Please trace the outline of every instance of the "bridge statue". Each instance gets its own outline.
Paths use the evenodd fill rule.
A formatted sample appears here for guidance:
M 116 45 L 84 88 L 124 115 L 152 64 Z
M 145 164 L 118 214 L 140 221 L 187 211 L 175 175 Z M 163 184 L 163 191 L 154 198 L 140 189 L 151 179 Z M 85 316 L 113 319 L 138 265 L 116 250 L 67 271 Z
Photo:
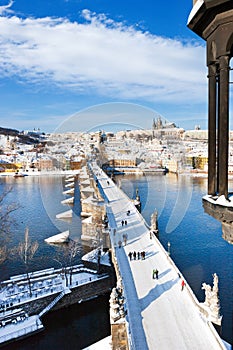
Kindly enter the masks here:
M 153 214 L 151 216 L 151 224 L 150 229 L 151 227 L 151 232 L 152 232 L 157 235 L 158 233 L 158 213 L 156 209 Z
M 208 314 L 211 321 L 212 322 L 218 325 L 221 325 L 222 316 L 220 316 L 220 305 L 218 291 L 218 277 L 216 273 L 214 273 L 213 278 L 213 287 L 205 283 L 202 284 L 202 289 L 206 290 L 205 291 L 205 298 L 204 307 L 206 310 Z

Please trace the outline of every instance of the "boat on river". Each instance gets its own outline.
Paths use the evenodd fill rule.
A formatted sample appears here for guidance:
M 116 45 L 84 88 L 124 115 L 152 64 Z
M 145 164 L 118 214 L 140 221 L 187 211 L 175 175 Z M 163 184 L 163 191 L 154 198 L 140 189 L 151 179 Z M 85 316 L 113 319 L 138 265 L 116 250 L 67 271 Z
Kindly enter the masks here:
M 61 243 L 65 243 L 69 241 L 69 230 L 62 232 L 58 234 L 57 234 L 45 239 L 45 242 L 49 243 L 53 243 L 57 244 Z
M 28 176 L 28 175 L 22 172 L 16 171 L 14 175 L 15 178 L 23 177 Z

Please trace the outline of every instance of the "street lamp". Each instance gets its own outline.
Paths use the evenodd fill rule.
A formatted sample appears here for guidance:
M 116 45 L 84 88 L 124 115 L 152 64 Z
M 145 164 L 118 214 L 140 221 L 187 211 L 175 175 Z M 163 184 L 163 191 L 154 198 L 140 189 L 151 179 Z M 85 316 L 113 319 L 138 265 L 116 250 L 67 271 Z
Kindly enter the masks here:
M 168 254 L 170 257 L 170 246 L 171 246 L 170 242 L 167 243 L 168 247 Z

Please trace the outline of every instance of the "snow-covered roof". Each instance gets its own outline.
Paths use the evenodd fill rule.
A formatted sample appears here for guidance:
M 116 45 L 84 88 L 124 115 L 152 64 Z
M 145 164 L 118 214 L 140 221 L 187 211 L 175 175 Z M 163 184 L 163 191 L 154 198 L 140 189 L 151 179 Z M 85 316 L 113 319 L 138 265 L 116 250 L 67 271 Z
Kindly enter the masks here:
M 197 0 L 197 1 L 193 7 L 189 15 L 187 23 L 188 25 L 199 10 L 204 3 L 204 0 Z

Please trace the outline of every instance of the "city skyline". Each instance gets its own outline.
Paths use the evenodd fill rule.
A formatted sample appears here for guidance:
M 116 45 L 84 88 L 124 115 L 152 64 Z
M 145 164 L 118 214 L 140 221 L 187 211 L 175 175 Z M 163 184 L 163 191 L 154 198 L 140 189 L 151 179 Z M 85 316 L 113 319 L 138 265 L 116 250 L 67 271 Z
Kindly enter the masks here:
M 143 4 L 119 1 L 114 3 L 94 0 L 82 1 L 78 0 L 38 1 L 29 4 L 26 0 L 2 1 L 0 3 L 0 31 L 1 35 L 0 46 L 1 55 L 0 66 L 1 77 L 0 81 L 1 101 L 0 113 L 1 119 L 1 126 L 25 130 L 37 128 L 45 132 L 52 132 L 63 129 L 71 132 L 75 122 L 75 130 L 87 131 L 99 125 L 114 124 L 123 124 L 147 128 L 151 127 L 153 117 L 160 115 L 164 118 L 187 130 L 199 125 L 203 129 L 207 129 L 207 72 L 205 60 L 205 42 L 187 28 L 187 22 L 192 6 L 192 0 L 179 4 L 160 1 L 154 2 L 147 0 Z M 120 106 L 121 112 L 114 111 Z M 130 115 L 126 114 L 130 105 Z M 140 108 L 144 113 L 137 113 Z

